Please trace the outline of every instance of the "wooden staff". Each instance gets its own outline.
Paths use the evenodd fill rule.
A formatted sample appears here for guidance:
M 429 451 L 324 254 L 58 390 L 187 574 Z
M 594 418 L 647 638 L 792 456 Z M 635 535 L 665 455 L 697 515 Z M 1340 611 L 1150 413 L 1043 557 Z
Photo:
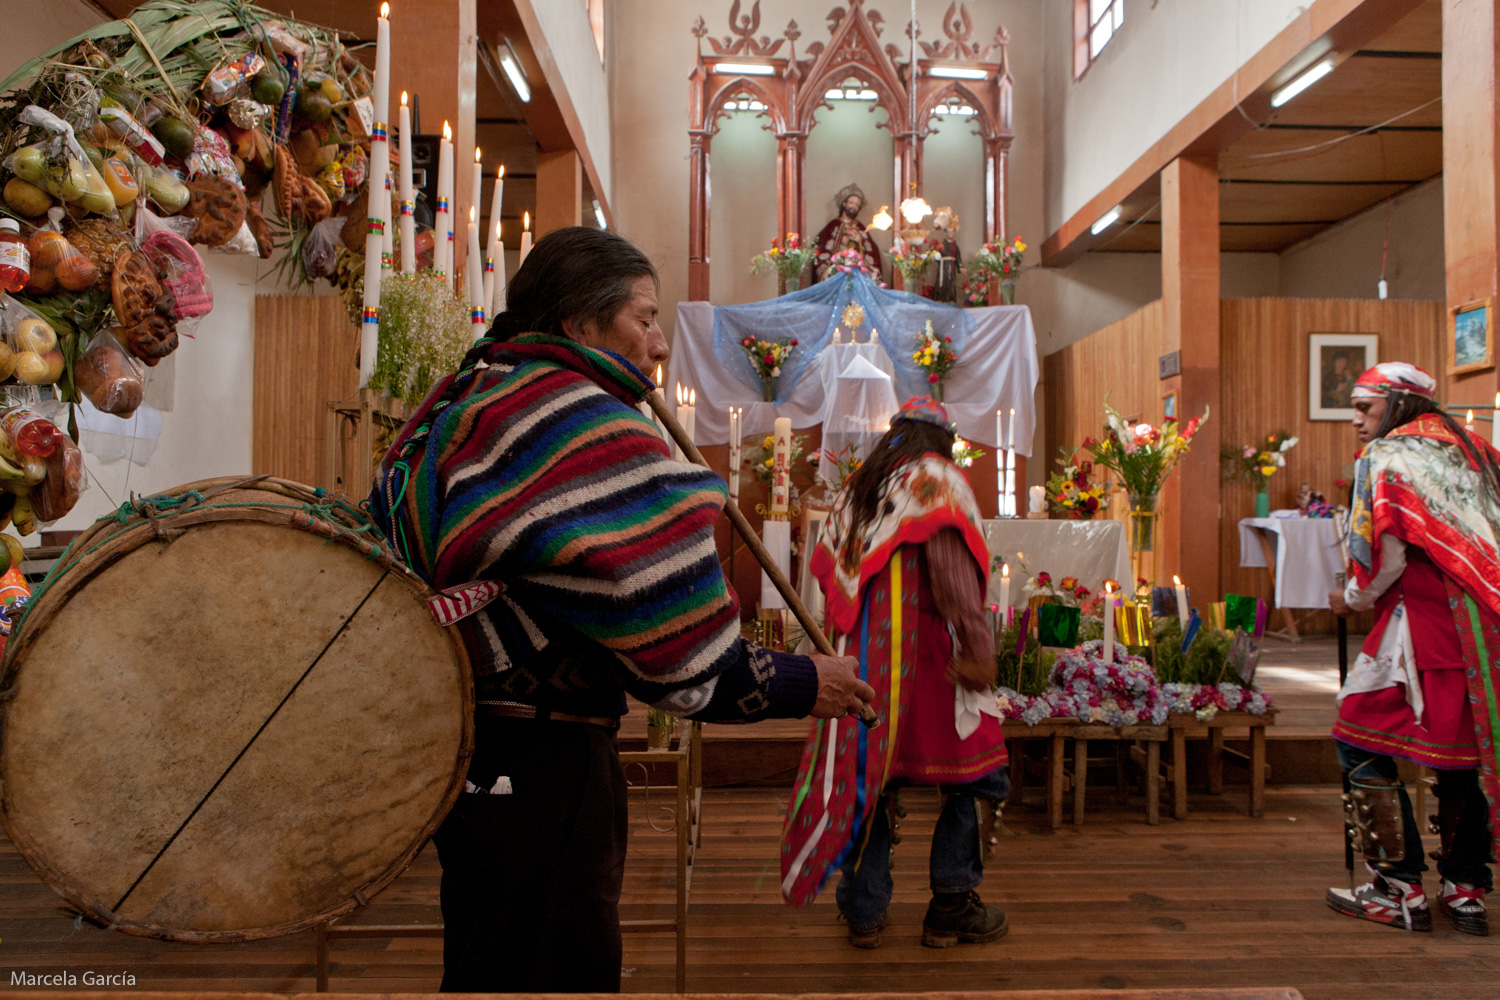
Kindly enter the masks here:
M 725 508 L 726 514 L 789 607 L 820 654 L 830 656 L 838 655 L 756 533 L 735 502 L 727 502 Z M 648 393 L 646 398 L 654 413 L 692 463 L 707 468 L 708 463 L 663 401 L 654 393 Z M 862 704 L 859 714 L 860 721 L 872 727 L 880 724 L 880 716 L 870 704 Z

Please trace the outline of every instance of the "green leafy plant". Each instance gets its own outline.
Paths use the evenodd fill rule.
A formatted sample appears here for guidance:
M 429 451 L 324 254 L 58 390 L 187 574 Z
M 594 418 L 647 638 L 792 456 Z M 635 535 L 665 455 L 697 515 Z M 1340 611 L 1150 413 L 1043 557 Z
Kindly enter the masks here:
M 410 274 L 390 274 L 381 281 L 381 316 L 379 350 L 370 387 L 388 391 L 394 396 L 413 401 L 422 400 L 439 377 L 458 368 L 473 341 L 473 327 L 467 307 L 454 294 L 449 282 L 429 270 Z

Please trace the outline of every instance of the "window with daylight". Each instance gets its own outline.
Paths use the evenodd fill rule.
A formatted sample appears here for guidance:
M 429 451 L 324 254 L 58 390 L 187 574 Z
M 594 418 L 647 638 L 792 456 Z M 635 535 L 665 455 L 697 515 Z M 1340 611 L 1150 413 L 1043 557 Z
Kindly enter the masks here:
M 586 0 L 587 7 L 591 28 L 595 39 L 600 61 L 603 63 L 605 58 L 605 31 L 604 0 Z
M 1075 0 L 1075 79 L 1080 78 L 1123 25 L 1123 12 L 1124 0 Z

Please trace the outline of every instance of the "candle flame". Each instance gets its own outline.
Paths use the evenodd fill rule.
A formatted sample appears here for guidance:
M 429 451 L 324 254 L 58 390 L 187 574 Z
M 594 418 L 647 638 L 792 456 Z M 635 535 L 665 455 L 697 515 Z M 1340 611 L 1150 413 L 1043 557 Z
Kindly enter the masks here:
M 684 400 L 682 388 L 680 382 L 675 384 L 675 395 L 679 406 L 684 405 Z
M 390 12 L 390 6 L 388 2 L 383 2 L 380 9 L 380 17 L 383 19 L 388 19 Z
M 1174 582 L 1174 586 L 1182 586 L 1181 581 L 1179 576 L 1174 574 L 1173 578 Z
M 495 239 L 498 241 L 502 239 L 502 223 L 497 220 L 495 224 Z
M 476 208 L 473 206 L 469 206 L 469 221 L 472 223 L 476 221 Z
M 655 378 L 654 380 L 659 386 L 662 380 L 662 368 L 660 364 L 656 367 Z
M 523 211 L 523 231 L 530 231 L 530 224 L 529 211 Z
M 696 389 L 690 389 L 689 392 L 688 404 L 690 407 L 696 405 Z
M 1108 598 L 1112 593 L 1112 588 L 1110 583 L 1106 582 L 1104 588 L 1105 596 Z
M 476 146 L 474 156 L 474 161 L 478 163 L 482 162 L 482 151 L 480 147 Z
M 451 141 L 452 137 L 452 132 L 449 123 L 445 120 L 443 123 L 443 127 L 442 131 L 444 140 Z
M 505 167 L 503 163 L 498 167 L 497 176 L 503 180 L 505 173 Z
M 1467 411 L 1466 423 L 1471 426 L 1474 421 L 1474 414 L 1472 409 Z
M 400 103 L 402 107 L 407 106 L 408 102 L 408 96 L 407 92 L 403 90 L 400 96 Z
M 1010 573 L 1009 575 L 1009 570 L 1008 563 L 1002 565 L 1002 577 L 1008 580 Z

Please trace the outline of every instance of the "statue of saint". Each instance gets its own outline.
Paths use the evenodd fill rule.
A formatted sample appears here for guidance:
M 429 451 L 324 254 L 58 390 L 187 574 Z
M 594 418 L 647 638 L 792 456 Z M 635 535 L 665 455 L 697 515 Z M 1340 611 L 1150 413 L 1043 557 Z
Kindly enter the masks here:
M 947 206 L 936 209 L 933 219 L 932 227 L 926 242 L 940 254 L 936 264 L 936 280 L 930 288 L 930 297 L 936 301 L 954 303 L 958 301 L 959 272 L 964 263 L 956 241 L 955 234 L 959 227 L 959 219 L 957 213 Z
M 857 184 L 851 183 L 839 191 L 836 201 L 839 207 L 839 215 L 825 225 L 816 238 L 817 255 L 814 261 L 814 275 L 819 282 L 829 275 L 833 255 L 847 249 L 852 249 L 859 253 L 869 271 L 878 278 L 884 273 L 881 252 L 857 218 L 866 202 L 864 193 Z

